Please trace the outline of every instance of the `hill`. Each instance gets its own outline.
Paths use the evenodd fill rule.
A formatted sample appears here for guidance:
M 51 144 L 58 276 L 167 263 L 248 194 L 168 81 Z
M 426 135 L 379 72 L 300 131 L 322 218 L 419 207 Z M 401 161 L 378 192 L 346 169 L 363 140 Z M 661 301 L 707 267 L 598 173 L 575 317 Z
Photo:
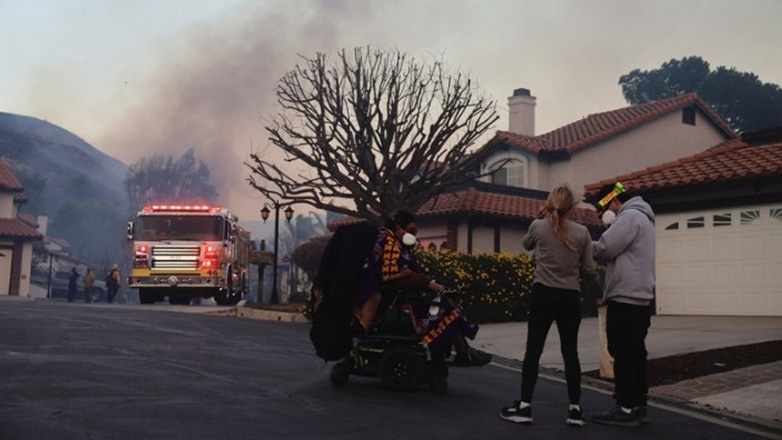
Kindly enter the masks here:
M 124 233 L 127 216 L 127 206 L 123 183 L 128 167 L 122 162 L 103 153 L 66 129 L 36 118 L 0 112 L 0 153 L 23 184 L 28 201 L 22 208 L 22 212 L 49 217 L 48 235 L 64 238 L 71 244 L 71 254 L 85 260 L 106 264 L 117 262 L 124 256 Z

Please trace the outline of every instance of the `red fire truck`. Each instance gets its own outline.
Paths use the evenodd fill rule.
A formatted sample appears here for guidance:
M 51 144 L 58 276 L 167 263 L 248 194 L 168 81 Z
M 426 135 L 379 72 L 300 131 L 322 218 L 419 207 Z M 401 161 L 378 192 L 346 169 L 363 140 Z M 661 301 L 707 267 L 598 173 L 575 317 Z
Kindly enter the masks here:
M 138 289 L 140 302 L 147 305 L 167 297 L 170 304 L 189 304 L 193 298 L 214 298 L 219 305 L 235 304 L 248 293 L 250 246 L 250 233 L 237 225 L 238 218 L 227 210 L 216 206 L 198 205 L 153 205 L 144 207 L 128 225 L 128 240 L 132 241 L 133 255 L 133 269 L 128 281 L 129 287 Z

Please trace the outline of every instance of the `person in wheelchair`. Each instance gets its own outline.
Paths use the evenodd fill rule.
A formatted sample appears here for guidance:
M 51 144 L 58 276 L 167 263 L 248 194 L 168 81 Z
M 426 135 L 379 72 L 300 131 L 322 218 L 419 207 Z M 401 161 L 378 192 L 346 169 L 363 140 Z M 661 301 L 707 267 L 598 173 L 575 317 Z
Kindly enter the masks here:
M 491 355 L 470 347 L 466 339 L 473 339 L 478 330 L 478 325 L 469 322 L 461 311 L 447 299 L 443 300 L 436 316 L 430 316 L 430 307 L 434 299 L 441 300 L 439 296 L 444 290 L 444 286 L 438 283 L 422 270 L 415 257 L 414 248 L 418 243 L 415 236 L 417 232 L 415 215 L 406 210 L 399 210 L 393 214 L 379 230 L 375 245 L 367 261 L 359 288 L 355 314 L 364 330 L 369 331 L 374 327 L 388 321 L 389 312 L 400 317 L 399 311 L 406 309 L 413 318 L 412 326 L 429 346 L 434 358 L 444 359 L 453 347 L 455 354 L 453 366 L 481 366 L 491 362 Z

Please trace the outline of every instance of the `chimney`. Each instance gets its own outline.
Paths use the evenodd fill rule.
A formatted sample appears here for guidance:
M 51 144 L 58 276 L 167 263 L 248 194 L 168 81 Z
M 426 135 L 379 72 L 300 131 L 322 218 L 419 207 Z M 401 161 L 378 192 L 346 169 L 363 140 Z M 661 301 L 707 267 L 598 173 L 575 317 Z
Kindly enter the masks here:
M 509 118 L 509 131 L 514 133 L 531 136 L 535 136 L 535 113 L 536 97 L 532 96 L 529 89 L 521 88 L 515 89 L 512 96 L 508 98 Z

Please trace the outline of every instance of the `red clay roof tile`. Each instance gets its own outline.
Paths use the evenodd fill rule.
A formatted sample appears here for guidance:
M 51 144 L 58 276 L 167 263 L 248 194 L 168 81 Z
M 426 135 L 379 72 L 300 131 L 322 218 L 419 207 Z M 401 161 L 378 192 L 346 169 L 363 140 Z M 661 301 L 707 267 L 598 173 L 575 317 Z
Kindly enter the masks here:
M 698 184 L 715 183 L 747 178 L 782 175 L 782 143 L 759 146 L 753 146 L 737 140 L 730 140 L 698 154 L 654 167 L 587 185 L 586 190 L 587 195 L 593 195 L 604 185 L 620 180 L 630 191 L 646 191 L 654 189 L 669 188 Z
M 28 226 L 18 218 L 9 219 L 5 218 L 0 218 L 0 238 L 5 238 L 29 240 L 39 240 L 43 239 L 43 235 Z
M 694 92 L 668 99 L 631 106 L 616 110 L 590 115 L 582 119 L 537 137 L 545 144 L 547 149 L 553 151 L 563 150 L 571 152 L 605 139 L 675 110 L 694 105 L 698 107 L 728 136 L 732 138 L 738 137 L 733 130 L 699 97 Z
M 466 190 L 444 194 L 424 204 L 417 212 L 418 218 L 423 218 L 447 215 L 472 215 L 498 217 L 513 220 L 532 220 L 536 217 L 545 204 L 545 200 L 535 199 L 514 195 L 494 193 L 480 190 L 474 187 L 470 187 Z M 572 216 L 573 221 L 589 226 L 597 226 L 602 224 L 593 209 L 574 209 Z M 329 228 L 333 229 L 341 225 L 362 221 L 354 217 L 344 217 L 329 224 Z
M 578 121 L 571 123 L 539 136 L 527 136 L 505 131 L 498 131 L 490 141 L 476 151 L 476 155 L 498 144 L 506 144 L 527 150 L 536 154 L 543 152 L 557 152 L 562 151 L 571 153 L 577 150 L 619 134 L 661 116 L 688 106 L 695 106 L 702 110 L 711 121 L 724 132 L 728 138 L 737 139 L 737 136 L 727 123 L 723 120 L 695 93 L 690 93 L 671 98 L 627 107 L 606 112 L 589 115 Z
M 19 192 L 23 191 L 23 186 L 2 158 L 0 158 L 0 190 L 4 190 L 8 192 Z

